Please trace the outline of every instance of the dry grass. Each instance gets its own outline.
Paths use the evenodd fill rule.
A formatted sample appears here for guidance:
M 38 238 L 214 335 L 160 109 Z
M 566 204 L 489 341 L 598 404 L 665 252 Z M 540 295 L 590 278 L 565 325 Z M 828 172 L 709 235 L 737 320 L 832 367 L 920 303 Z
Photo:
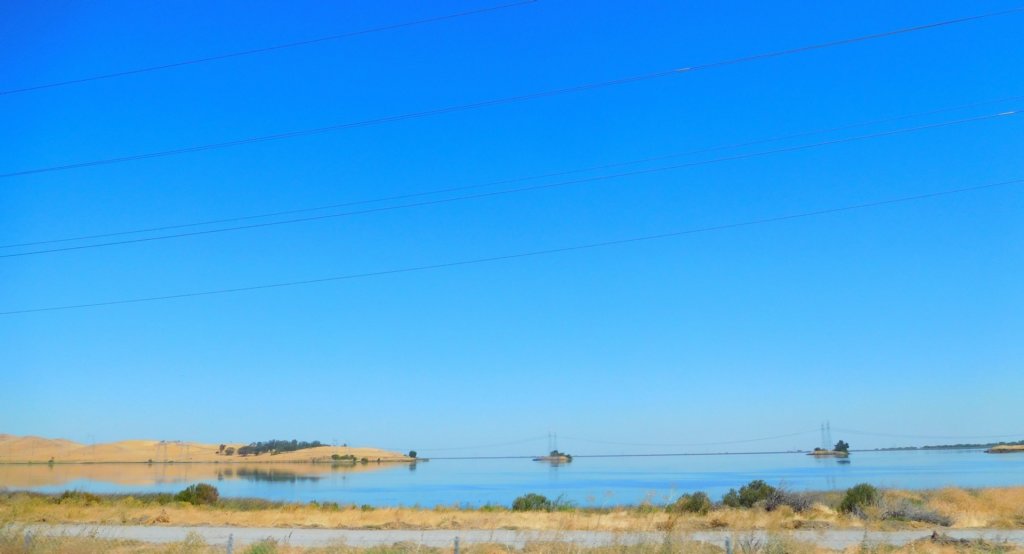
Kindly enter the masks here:
M 387 461 L 412 461 L 401 453 L 366 447 L 334 447 L 326 446 L 283 453 L 276 455 L 265 454 L 258 456 L 241 457 L 237 455 L 229 456 L 218 454 L 219 445 L 187 442 L 164 443 L 156 440 L 132 440 L 101 444 L 86 445 L 63 439 L 49 439 L 40 437 L 0 434 L 0 463 L 46 463 L 52 459 L 58 463 L 144 463 L 150 460 L 157 462 L 170 461 L 178 463 L 217 462 L 221 463 L 300 462 L 329 462 L 332 454 L 344 455 L 349 454 L 358 458 Z M 236 449 L 245 445 L 236 443 L 224 443 Z
M 229 499 L 212 506 L 196 506 L 153 495 L 136 497 L 127 496 L 87 497 L 58 500 L 54 497 L 27 493 L 0 494 L 0 520 L 22 523 L 59 523 L 318 528 L 360 529 L 437 529 L 594 530 L 618 532 L 667 531 L 692 531 L 712 529 L 783 531 L 797 529 L 853 528 L 876 529 L 930 529 L 937 526 L 932 522 L 885 519 L 894 506 L 904 506 L 902 513 L 930 514 L 948 520 L 953 528 L 1024 528 L 1024 487 L 973 490 L 945 489 L 930 491 L 885 491 L 881 504 L 867 509 L 864 517 L 838 513 L 832 506 L 838 505 L 840 495 L 835 493 L 816 494 L 811 509 L 797 513 L 785 506 L 770 512 L 759 508 L 748 509 L 716 508 L 706 515 L 673 513 L 647 506 L 600 509 L 571 509 L 548 512 L 516 512 L 503 508 L 462 509 L 457 507 L 364 509 L 354 506 L 273 503 L 259 500 Z
M 986 451 L 992 453 L 998 454 L 1003 453 L 1011 453 L 1024 452 L 1024 445 L 1019 444 L 1015 445 L 998 445 L 991 448 Z

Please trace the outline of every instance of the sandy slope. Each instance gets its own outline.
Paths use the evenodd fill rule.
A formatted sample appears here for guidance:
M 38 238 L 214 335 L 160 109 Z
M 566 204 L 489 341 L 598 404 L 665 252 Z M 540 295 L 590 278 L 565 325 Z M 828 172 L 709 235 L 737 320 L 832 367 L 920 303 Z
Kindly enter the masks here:
M 52 459 L 58 463 L 92 463 L 165 461 L 182 462 L 256 463 L 267 462 L 317 462 L 330 461 L 333 454 L 343 455 L 350 454 L 358 458 L 367 458 L 371 461 L 411 461 L 401 453 L 366 447 L 334 447 L 328 446 L 283 453 L 276 455 L 263 454 L 258 456 L 241 457 L 237 455 L 227 456 L 218 453 L 219 445 L 179 441 L 171 442 L 151 440 L 130 440 L 104 444 L 86 445 L 63 439 L 49 439 L 40 437 L 0 434 L 0 463 L 23 462 L 45 463 Z M 225 445 L 237 448 L 245 445 L 237 443 Z
M 1013 453 L 1015 452 L 1024 453 L 1024 445 L 999 445 L 991 448 L 986 451 L 989 453 Z

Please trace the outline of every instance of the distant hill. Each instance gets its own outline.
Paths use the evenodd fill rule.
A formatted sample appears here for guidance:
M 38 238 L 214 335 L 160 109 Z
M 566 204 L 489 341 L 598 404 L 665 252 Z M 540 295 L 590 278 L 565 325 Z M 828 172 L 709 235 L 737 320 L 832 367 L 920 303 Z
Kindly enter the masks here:
M 320 446 L 273 454 L 264 452 L 257 455 L 239 456 L 236 451 L 248 444 L 225 443 L 225 452 L 232 448 L 236 453 L 231 456 L 221 452 L 220 445 L 180 441 L 133 440 L 87 445 L 64 439 L 52 439 L 40 437 L 0 434 L 0 463 L 47 463 L 51 460 L 55 463 L 106 463 L 119 462 L 156 463 L 173 462 L 178 463 L 195 462 L 246 463 L 275 462 L 332 462 L 332 456 L 354 458 L 357 462 L 364 458 L 371 462 L 405 462 L 414 460 L 400 453 L 369 447 L 344 447 Z
M 975 449 L 999 449 L 1003 451 L 1004 447 L 1024 447 L 1024 440 L 1020 441 L 1010 442 L 974 443 L 965 443 L 942 445 L 910 446 L 882 448 L 874 449 L 877 451 L 892 451 L 915 450 L 952 450 Z M 1008 449 L 1013 450 L 1014 448 Z
M 1024 453 L 1024 441 L 1020 441 L 1016 443 L 998 444 L 987 449 L 986 452 L 995 454 L 1008 453 Z

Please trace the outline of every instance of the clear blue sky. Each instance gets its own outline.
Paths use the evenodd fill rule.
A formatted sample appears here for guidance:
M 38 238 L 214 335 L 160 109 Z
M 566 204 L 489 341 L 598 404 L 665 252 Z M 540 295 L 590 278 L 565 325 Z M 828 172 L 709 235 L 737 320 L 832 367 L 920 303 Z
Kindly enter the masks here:
M 837 428 L 912 435 L 982 435 L 1024 432 L 1024 216 L 1024 187 L 1017 186 L 845 213 L 581 252 L 325 284 L 142 304 L 0 317 L 0 432 L 104 440 L 140 437 L 213 441 L 296 438 L 421 449 L 495 443 L 559 432 L 563 448 L 577 453 L 651 449 L 588 443 L 563 437 L 631 443 L 696 443 L 812 431 L 825 419 Z M 262 213 L 514 178 L 770 137 L 1024 94 L 1024 13 L 874 41 L 558 97 L 229 149 L 0 180 L 0 238 L 7 244 Z M 0 97 L 0 173 L 167 149 L 418 111 L 688 66 L 1013 7 L 1013 2 L 716 3 L 539 1 L 528 6 L 288 50 Z M 446 262 L 737 222 L 1024 177 L 1024 115 L 847 144 L 543 191 L 239 232 L 0 260 L 0 311 L 219 289 Z M 0 89 L 4 90 L 287 42 L 491 5 L 483 2 L 93 3 L 4 2 L 0 9 Z M 1020 100 L 685 159 L 696 160 L 1024 108 Z M 860 447 L 952 441 L 832 433 Z M 731 450 L 817 446 L 814 434 L 736 446 Z M 542 440 L 502 451 L 541 449 Z

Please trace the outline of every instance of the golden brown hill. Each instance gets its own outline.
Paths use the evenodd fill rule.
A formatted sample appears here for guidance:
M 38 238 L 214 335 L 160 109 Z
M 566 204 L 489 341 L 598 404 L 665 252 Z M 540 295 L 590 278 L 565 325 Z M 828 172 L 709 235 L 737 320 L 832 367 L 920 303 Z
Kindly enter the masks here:
M 989 453 L 1024 453 L 1024 445 L 998 445 L 990 448 L 985 452 Z
M 63 439 L 49 439 L 40 437 L 0 434 L 0 463 L 46 463 L 51 460 L 57 463 L 74 463 L 177 462 L 261 463 L 266 462 L 330 462 L 335 454 L 341 456 L 350 455 L 358 459 L 365 458 L 373 462 L 408 462 L 413 460 L 401 453 L 368 447 L 339 447 L 325 446 L 271 455 L 266 453 L 256 456 L 227 455 L 220 453 L 219 445 L 180 441 L 130 440 L 101 444 L 87 445 Z M 225 442 L 225 446 L 237 449 L 245 444 Z

